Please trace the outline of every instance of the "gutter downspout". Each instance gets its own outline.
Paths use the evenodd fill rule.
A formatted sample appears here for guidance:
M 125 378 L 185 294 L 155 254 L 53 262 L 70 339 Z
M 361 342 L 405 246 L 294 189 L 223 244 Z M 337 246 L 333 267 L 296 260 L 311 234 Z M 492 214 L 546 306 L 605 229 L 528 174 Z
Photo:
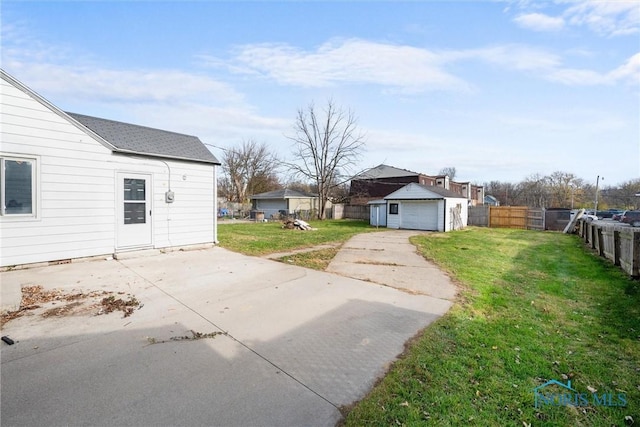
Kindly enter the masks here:
M 447 231 L 446 227 L 447 221 L 446 222 L 447 216 L 446 218 L 447 206 L 447 199 L 445 198 L 443 198 L 444 211 L 443 220 L 443 232 L 445 232 Z

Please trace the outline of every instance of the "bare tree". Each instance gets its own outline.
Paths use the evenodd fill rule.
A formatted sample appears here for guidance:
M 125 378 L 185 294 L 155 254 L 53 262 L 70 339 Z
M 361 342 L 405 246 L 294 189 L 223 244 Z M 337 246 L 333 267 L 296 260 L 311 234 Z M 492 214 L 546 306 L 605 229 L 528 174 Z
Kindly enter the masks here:
M 547 185 L 547 178 L 539 174 L 532 174 L 523 181 L 518 184 L 521 196 L 518 204 L 521 204 L 526 206 L 543 208 L 548 206 L 549 194 L 549 189 Z
M 340 172 L 348 173 L 355 165 L 365 144 L 364 135 L 358 131 L 356 118 L 351 110 L 345 111 L 335 105 L 331 99 L 322 111 L 318 111 L 312 102 L 306 109 L 299 109 L 294 127 L 295 136 L 288 137 L 295 143 L 294 152 L 297 160 L 287 165 L 295 175 L 307 178 L 316 184 L 320 200 L 318 215 L 318 219 L 324 219 L 326 205 L 334 190 L 345 182 Z
M 549 198 L 548 205 L 551 207 L 572 207 L 575 205 L 577 189 L 582 186 L 582 180 L 578 178 L 572 173 L 568 173 L 560 171 L 556 171 L 545 177 Z
M 220 190 L 232 201 L 242 203 L 246 202 L 249 195 L 279 188 L 278 180 L 275 172 L 279 165 L 278 159 L 268 148 L 264 143 L 259 144 L 253 140 L 242 141 L 241 147 L 225 150 L 222 159 L 222 168 L 225 176 L 221 180 Z
M 455 167 L 445 167 L 440 170 L 438 175 L 447 175 L 452 181 L 455 179 L 456 173 L 457 172 Z
M 502 206 L 516 205 L 520 197 L 520 188 L 515 184 L 508 182 L 492 181 L 488 183 L 484 182 L 485 194 L 493 196 L 499 201 Z

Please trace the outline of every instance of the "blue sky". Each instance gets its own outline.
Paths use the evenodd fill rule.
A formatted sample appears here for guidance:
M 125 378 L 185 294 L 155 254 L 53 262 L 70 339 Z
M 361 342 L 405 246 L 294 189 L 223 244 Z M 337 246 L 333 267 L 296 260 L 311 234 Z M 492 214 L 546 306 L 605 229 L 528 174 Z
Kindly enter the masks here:
M 196 135 L 205 143 L 231 148 L 248 139 L 266 143 L 282 158 L 290 160 L 289 141 L 297 111 L 313 102 L 320 108 L 330 99 L 357 115 L 359 127 L 367 136 L 367 148 L 359 162 L 360 170 L 383 163 L 435 176 L 444 166 L 457 168 L 456 180 L 480 183 L 496 180 L 518 182 L 536 173 L 568 172 L 595 184 L 597 174 L 605 177 L 604 185 L 612 185 L 640 177 L 640 2 L 611 0 L 604 2 L 562 0 L 554 1 L 332 1 L 328 2 L 218 1 L 49 1 L 45 2 L 4 0 L 1 4 L 2 68 L 63 110 Z M 223 151 L 211 148 L 218 157 Z

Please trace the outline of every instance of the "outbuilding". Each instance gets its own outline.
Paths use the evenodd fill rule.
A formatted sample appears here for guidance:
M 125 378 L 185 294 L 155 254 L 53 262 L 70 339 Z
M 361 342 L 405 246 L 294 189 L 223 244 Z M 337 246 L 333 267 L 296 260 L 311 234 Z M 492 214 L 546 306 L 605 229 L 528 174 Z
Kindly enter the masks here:
M 280 189 L 251 196 L 252 208 L 263 213 L 266 219 L 277 218 L 282 214 L 287 215 L 303 212 L 313 215 L 319 208 L 319 195 L 308 192 L 290 189 Z M 332 203 L 328 202 L 326 208 L 330 208 Z
M 437 186 L 427 186 L 415 183 L 411 183 L 395 191 L 384 198 L 387 208 L 387 228 L 437 231 L 451 231 L 467 227 L 468 209 L 468 200 L 456 193 Z
M 216 207 L 216 168 L 220 163 L 197 137 L 78 114 L 65 113 L 1 69 L 0 72 L 0 176 L 0 266 L 4 267 L 34 263 L 66 261 L 78 258 L 118 254 L 133 250 L 184 247 L 215 243 L 217 239 Z

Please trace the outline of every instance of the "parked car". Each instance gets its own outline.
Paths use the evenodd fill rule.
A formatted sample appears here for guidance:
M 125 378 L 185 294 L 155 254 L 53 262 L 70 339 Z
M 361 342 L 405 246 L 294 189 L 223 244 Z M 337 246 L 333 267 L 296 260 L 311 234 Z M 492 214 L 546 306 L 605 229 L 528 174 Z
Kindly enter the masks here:
M 579 218 L 590 222 L 590 221 L 599 219 L 597 216 L 589 212 L 592 212 L 590 211 L 585 211 L 581 217 Z M 572 210 L 570 214 L 571 214 L 571 218 L 578 212 L 580 211 L 578 210 Z
M 598 211 L 596 212 L 596 216 L 600 219 L 605 219 L 612 218 L 616 215 L 620 215 L 625 211 L 618 209 L 609 209 L 605 211 Z
M 634 227 L 640 227 L 640 211 L 625 211 L 622 215 L 620 221 L 620 222 L 624 223 L 629 224 Z

